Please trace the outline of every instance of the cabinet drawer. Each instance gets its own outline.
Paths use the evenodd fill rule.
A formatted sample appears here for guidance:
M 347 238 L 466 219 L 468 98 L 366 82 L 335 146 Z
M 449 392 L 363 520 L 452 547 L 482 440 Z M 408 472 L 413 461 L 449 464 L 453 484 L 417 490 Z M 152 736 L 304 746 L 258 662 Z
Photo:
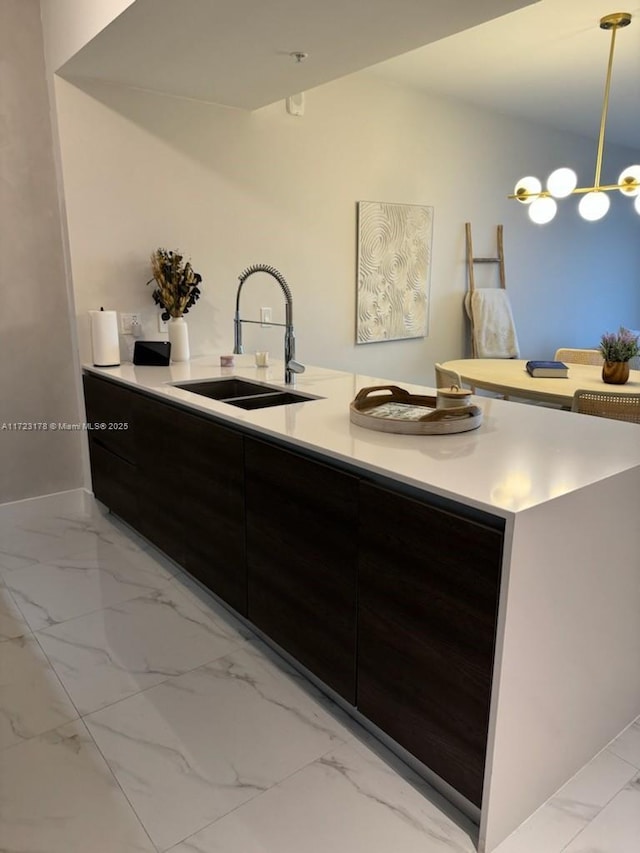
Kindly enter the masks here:
M 136 468 L 129 462 L 103 447 L 97 440 L 89 439 L 89 446 L 93 491 L 96 498 L 105 504 L 112 511 L 134 527 L 138 526 L 139 519 L 138 508 L 138 485 Z
M 105 448 L 134 464 L 136 463 L 135 452 L 134 401 L 140 396 L 136 393 L 113 383 L 85 373 L 83 377 L 86 417 L 88 423 L 121 424 L 128 424 L 126 429 L 117 428 L 94 430 L 93 434 Z

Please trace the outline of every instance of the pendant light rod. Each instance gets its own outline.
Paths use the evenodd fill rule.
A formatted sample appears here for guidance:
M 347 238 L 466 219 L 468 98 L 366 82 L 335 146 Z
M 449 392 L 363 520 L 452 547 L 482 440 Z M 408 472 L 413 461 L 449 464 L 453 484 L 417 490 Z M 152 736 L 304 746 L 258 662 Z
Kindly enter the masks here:
M 611 81 L 616 38 L 616 34 L 618 29 L 629 25 L 631 21 L 631 15 L 628 13 L 613 13 L 602 18 L 600 22 L 600 29 L 611 29 L 611 41 L 605 86 L 603 106 L 600 126 L 594 184 L 595 189 L 600 188 L 600 182 L 606 124 L 608 111 Z
M 640 165 L 628 166 L 620 175 L 617 183 L 601 184 L 602 165 L 617 31 L 631 24 L 632 15 L 627 12 L 616 12 L 600 18 L 600 29 L 611 30 L 611 37 L 597 150 L 594 185 L 590 187 L 577 187 L 578 179 L 574 170 L 563 166 L 550 174 L 545 189 L 539 179 L 531 175 L 520 179 L 515 186 L 514 193 L 508 197 L 529 206 L 529 216 L 536 224 L 545 224 L 554 218 L 557 210 L 556 200 L 575 194 L 583 195 L 578 207 L 580 215 L 588 221 L 597 221 L 607 213 L 610 205 L 608 193 L 617 190 L 628 197 L 635 197 L 634 209 L 640 215 Z

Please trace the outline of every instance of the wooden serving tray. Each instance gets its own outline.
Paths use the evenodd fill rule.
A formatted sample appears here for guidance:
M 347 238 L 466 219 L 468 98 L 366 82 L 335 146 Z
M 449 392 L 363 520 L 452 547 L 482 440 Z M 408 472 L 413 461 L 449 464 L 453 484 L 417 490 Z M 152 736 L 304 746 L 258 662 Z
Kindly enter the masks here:
M 436 396 L 414 395 L 404 389 L 394 385 L 368 386 L 360 390 L 350 405 L 350 422 L 365 428 L 390 433 L 417 435 L 460 433 L 478 428 L 482 422 L 482 411 L 477 405 L 466 405 L 438 409 Z

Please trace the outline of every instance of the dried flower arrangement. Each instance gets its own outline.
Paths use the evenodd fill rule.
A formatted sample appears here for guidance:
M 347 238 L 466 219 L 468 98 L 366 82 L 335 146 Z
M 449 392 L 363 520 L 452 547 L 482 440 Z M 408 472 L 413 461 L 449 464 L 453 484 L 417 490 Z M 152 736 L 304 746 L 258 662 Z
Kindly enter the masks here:
M 602 335 L 599 349 L 603 357 L 606 362 L 626 362 L 640 353 L 639 337 L 629 330 L 621 326 L 618 333 L 606 333 Z
M 151 265 L 153 276 L 147 283 L 156 282 L 157 288 L 151 293 L 155 303 L 163 309 L 162 319 L 178 318 L 187 313 L 200 297 L 199 285 L 202 280 L 202 276 L 194 271 L 190 262 L 184 263 L 183 256 L 179 251 L 167 250 L 163 248 L 159 248 L 151 254 Z

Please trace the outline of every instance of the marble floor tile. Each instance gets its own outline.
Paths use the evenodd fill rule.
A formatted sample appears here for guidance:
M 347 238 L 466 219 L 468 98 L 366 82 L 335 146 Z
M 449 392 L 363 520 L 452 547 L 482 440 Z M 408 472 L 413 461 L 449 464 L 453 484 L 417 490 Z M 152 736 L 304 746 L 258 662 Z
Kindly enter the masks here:
M 638 719 L 623 732 L 609 745 L 608 749 L 612 752 L 640 769 L 640 719 Z
M 87 714 L 223 656 L 244 644 L 244 637 L 197 606 L 176 588 L 170 586 L 163 590 L 90 613 L 38 632 L 37 636 L 50 661 L 81 714 Z
M 62 725 L 78 717 L 77 712 L 35 638 L 31 635 L 0 643 L 0 749 L 10 746 Z
M 573 802 L 600 809 L 610 801 L 615 794 L 631 780 L 636 773 L 634 766 L 613 753 L 606 748 L 596 756 L 557 792 L 551 801 L 558 799 L 565 802 Z
M 82 489 L 77 489 L 13 502 L 0 504 L 0 535 L 12 530 L 18 525 L 32 522 L 37 523 L 38 519 L 42 519 L 46 525 L 49 517 L 68 514 L 84 516 L 93 513 L 98 505 L 94 498 Z
M 176 571 L 171 585 L 176 589 L 200 610 L 225 624 L 231 629 L 238 632 L 247 639 L 257 638 L 255 632 L 246 624 L 238 618 L 197 581 L 180 568 L 176 567 Z
M 582 832 L 566 847 L 564 853 L 636 853 L 640 848 L 640 774 L 631 780 Z
M 0 778 L 0 812 L 2 816 L 2 828 L 0 832 L 0 850 L 7 853 L 136 853 L 155 853 L 153 846 L 81 721 L 76 721 L 3 751 Z
M 46 563 L 39 563 L 5 572 L 5 584 L 32 630 L 39 630 L 84 614 L 162 589 L 170 583 L 172 576 L 160 566 L 147 554 L 139 549 L 126 550 L 117 545 L 100 541 L 68 558 Z
M 602 809 L 638 772 L 633 766 L 605 749 L 587 765 L 498 847 L 494 853 L 558 853 L 599 814 Z
M 258 649 L 246 647 L 228 656 L 85 717 L 86 724 L 152 839 L 164 850 L 257 795 L 346 740 L 348 733 L 298 684 L 298 677 L 270 662 Z
M 127 536 L 126 532 L 98 513 L 91 510 L 57 511 L 48 504 L 50 509 L 37 511 L 37 502 L 33 502 L 29 513 L 22 513 L 16 518 L 0 510 L 0 571 L 10 570 L 41 562 L 55 561 L 69 557 L 83 550 L 94 548 L 101 543 L 121 546 L 126 549 L 141 548 L 139 544 Z
M 31 632 L 27 624 L 9 591 L 3 583 L 0 583 L 0 643 L 6 640 L 18 638 Z
M 469 823 L 453 821 L 430 802 L 428 785 L 408 771 L 409 777 L 403 780 L 380 758 L 361 744 L 351 743 L 333 750 L 280 783 L 171 849 L 172 853 L 317 853 L 475 853 L 475 831 Z

